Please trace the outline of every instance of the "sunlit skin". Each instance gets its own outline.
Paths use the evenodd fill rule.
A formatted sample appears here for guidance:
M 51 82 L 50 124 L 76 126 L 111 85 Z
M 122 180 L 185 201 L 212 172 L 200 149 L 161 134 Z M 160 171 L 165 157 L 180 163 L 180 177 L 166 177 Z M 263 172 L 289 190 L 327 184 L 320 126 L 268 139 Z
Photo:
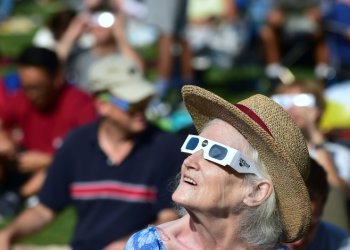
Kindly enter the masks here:
M 144 112 L 147 104 L 147 101 L 144 102 L 143 105 L 138 106 L 137 109 L 130 112 L 124 111 L 110 102 L 100 100 L 96 100 L 96 106 L 98 111 L 101 116 L 105 117 L 119 129 L 127 134 L 136 134 L 144 131 L 147 126 L 147 123 Z
M 292 107 L 285 109 L 305 135 L 307 135 L 308 131 L 312 131 L 316 125 L 317 124 L 317 120 L 319 116 L 319 111 L 317 107 L 306 107 L 290 106 Z
M 116 42 L 114 37 L 113 34 L 112 28 L 104 28 L 97 25 L 98 24 L 89 23 L 88 27 L 94 38 L 96 44 L 100 45 L 107 44 L 105 45 L 113 44 Z
M 102 1 L 98 0 L 83 0 L 83 2 L 84 6 L 88 8 L 89 9 L 93 8 L 94 7 L 98 6 L 98 4 Z
M 26 96 L 35 107 L 41 111 L 45 111 L 50 110 L 54 104 L 58 95 L 59 89 L 62 84 L 62 79 L 60 79 L 60 75 L 58 74 L 55 76 L 50 75 L 44 70 L 40 68 L 31 66 L 21 66 L 18 71 L 21 83 L 21 86 Z
M 193 211 L 197 210 L 202 212 L 219 213 L 223 216 L 227 215 L 230 211 L 240 205 L 245 194 L 242 175 L 236 172 L 229 167 L 220 166 L 203 158 L 203 151 L 201 150 L 188 156 L 183 163 L 181 171 L 181 179 L 179 185 L 173 195 L 173 200 L 180 205 Z M 231 126 L 221 121 L 215 121 L 202 131 L 201 136 L 240 150 L 244 153 L 248 143 L 244 137 L 235 129 Z
M 311 124 L 315 124 L 317 119 L 319 115 L 319 111 L 317 107 L 302 107 L 292 106 L 287 109 L 286 110 L 296 123 L 300 129 L 308 129 L 308 125 Z M 301 94 L 305 92 L 297 86 L 294 87 L 292 87 L 287 90 L 283 91 L 284 92 L 280 94 Z

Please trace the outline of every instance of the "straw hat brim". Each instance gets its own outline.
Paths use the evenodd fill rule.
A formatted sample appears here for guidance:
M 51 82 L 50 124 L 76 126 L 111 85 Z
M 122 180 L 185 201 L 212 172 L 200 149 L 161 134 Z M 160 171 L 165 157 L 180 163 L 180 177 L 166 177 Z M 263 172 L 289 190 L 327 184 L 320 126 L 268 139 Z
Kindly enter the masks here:
M 279 128 L 270 128 L 264 129 L 250 117 L 234 105 L 230 103 L 218 96 L 208 91 L 196 86 L 187 85 L 182 88 L 182 92 L 184 103 L 192 118 L 196 129 L 200 132 L 205 124 L 212 119 L 217 118 L 227 122 L 239 131 L 258 152 L 261 159 L 264 163 L 271 178 L 276 195 L 278 209 L 281 217 L 284 228 L 284 242 L 292 242 L 300 238 L 308 229 L 311 218 L 311 209 L 309 196 L 305 185 L 305 181 L 308 175 L 308 167 L 304 172 L 300 170 L 293 160 L 288 155 L 279 144 L 274 137 L 273 129 L 285 129 L 286 134 L 288 134 L 287 130 L 291 129 L 294 131 L 301 132 L 299 130 L 285 111 L 271 99 L 261 95 L 256 95 L 254 101 L 259 103 L 262 108 L 272 108 L 274 115 L 281 121 L 277 121 L 276 125 L 283 125 Z M 308 152 L 301 133 L 296 133 L 300 138 L 301 149 L 295 149 L 300 151 L 301 156 L 308 157 Z M 294 127 L 290 127 L 291 123 Z M 288 141 L 283 142 L 288 144 Z

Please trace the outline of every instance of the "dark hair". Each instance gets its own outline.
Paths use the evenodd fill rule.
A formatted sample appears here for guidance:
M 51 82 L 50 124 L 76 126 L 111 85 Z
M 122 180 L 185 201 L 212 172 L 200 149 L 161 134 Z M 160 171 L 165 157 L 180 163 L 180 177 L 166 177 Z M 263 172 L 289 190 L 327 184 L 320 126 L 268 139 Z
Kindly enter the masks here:
M 306 182 L 306 184 L 311 200 L 316 199 L 320 199 L 323 204 L 327 201 L 329 190 L 330 189 L 329 184 L 327 180 L 327 174 L 326 172 L 318 162 L 310 157 L 310 166 L 311 164 L 310 172 L 309 176 Z
M 68 9 L 64 9 L 54 14 L 48 22 L 48 26 L 51 31 L 52 32 L 55 39 L 55 40 L 59 40 L 67 29 L 67 28 L 76 15 L 76 11 Z
M 110 1 L 103 0 L 101 1 L 94 6 L 90 6 L 90 12 L 92 13 L 102 11 L 108 11 L 113 12 L 117 11 L 116 6 L 112 5 Z
M 46 71 L 49 75 L 53 76 L 57 74 L 60 68 L 60 62 L 57 55 L 54 51 L 44 48 L 36 47 L 32 46 L 24 49 L 21 53 L 17 59 L 17 62 L 19 66 L 32 66 L 41 68 Z

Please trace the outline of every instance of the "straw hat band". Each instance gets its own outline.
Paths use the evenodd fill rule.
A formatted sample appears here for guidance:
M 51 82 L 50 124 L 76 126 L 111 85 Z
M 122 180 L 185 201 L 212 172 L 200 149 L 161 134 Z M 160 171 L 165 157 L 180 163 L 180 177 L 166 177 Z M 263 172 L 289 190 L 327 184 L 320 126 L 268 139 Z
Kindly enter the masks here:
M 238 108 L 238 109 L 247 115 L 255 122 L 264 130 L 272 137 L 274 137 L 273 136 L 266 124 L 262 121 L 260 117 L 250 109 L 247 107 L 241 104 L 237 104 L 239 103 L 233 105 Z

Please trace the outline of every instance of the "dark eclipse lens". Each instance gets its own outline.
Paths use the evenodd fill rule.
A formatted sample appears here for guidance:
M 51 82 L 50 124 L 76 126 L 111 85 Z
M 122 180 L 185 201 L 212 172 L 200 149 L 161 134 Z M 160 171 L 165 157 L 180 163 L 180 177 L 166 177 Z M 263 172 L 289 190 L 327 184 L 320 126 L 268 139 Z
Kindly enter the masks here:
M 194 150 L 197 146 L 199 142 L 199 139 L 197 138 L 193 138 L 195 137 L 191 138 L 188 142 L 186 146 L 186 149 L 190 150 Z
M 209 156 L 215 159 L 220 160 L 224 159 L 226 156 L 228 151 L 227 150 L 227 149 L 221 146 L 217 145 L 213 145 L 210 149 L 209 152 Z

